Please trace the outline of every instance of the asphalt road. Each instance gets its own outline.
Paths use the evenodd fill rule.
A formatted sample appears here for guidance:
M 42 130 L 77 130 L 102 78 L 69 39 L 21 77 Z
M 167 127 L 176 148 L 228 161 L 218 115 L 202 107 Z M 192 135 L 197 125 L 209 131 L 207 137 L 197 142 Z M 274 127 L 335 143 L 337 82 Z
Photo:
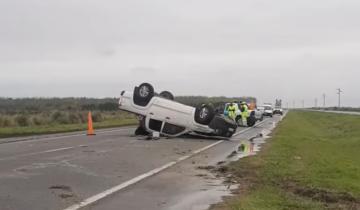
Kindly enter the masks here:
M 229 193 L 228 186 L 223 185 L 221 181 L 205 170 L 198 169 L 199 166 L 215 165 L 220 161 L 226 160 L 228 155 L 238 147 L 240 140 L 248 139 L 255 136 L 261 132 L 269 132 L 280 119 L 279 115 L 272 118 L 266 118 L 261 124 L 251 128 L 238 128 L 239 134 L 228 141 L 195 138 L 191 137 L 170 139 L 164 138 L 154 141 L 149 141 L 133 136 L 134 128 L 124 128 L 98 131 L 96 136 L 86 136 L 81 133 L 77 133 L 62 135 L 51 135 L 39 137 L 2 139 L 0 143 L 0 210 L 58 210 L 83 209 L 114 209 L 118 210 L 137 209 L 155 210 L 164 209 L 180 210 L 189 209 L 206 209 L 209 205 L 220 201 L 222 196 Z

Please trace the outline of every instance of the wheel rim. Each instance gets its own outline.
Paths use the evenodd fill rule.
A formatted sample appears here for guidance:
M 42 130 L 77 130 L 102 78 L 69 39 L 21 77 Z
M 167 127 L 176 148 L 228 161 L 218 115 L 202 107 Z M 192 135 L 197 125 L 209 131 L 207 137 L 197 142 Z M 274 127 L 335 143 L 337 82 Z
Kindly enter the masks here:
M 208 109 L 206 108 L 202 108 L 200 112 L 200 115 L 199 115 L 201 119 L 205 119 L 208 115 Z
M 150 91 L 150 89 L 146 86 L 142 86 L 139 91 L 140 96 L 144 98 L 148 96 Z

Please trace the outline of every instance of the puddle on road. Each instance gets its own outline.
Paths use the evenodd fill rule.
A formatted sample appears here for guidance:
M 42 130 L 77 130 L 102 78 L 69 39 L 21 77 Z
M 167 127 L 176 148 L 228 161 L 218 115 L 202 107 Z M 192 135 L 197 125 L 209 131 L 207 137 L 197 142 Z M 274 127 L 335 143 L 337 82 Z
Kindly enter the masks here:
M 199 190 L 195 192 L 192 192 L 185 196 L 181 198 L 181 202 L 176 203 L 176 204 L 166 208 L 168 210 L 182 210 L 186 209 L 191 210 L 204 210 L 208 209 L 212 205 L 221 202 L 223 197 L 232 195 L 232 191 L 238 188 L 238 184 L 224 185 L 224 179 L 220 179 L 215 177 L 211 178 L 207 176 L 201 176 L 206 181 L 199 185 Z
M 235 161 L 236 161 L 242 158 L 250 156 L 255 155 L 261 150 L 261 145 L 265 143 L 267 139 L 271 137 L 269 135 L 272 131 L 268 129 L 264 129 L 263 131 L 256 136 L 253 137 L 249 139 L 243 139 L 239 141 L 239 144 L 237 148 L 233 151 L 232 155 L 228 158 L 228 162 Z

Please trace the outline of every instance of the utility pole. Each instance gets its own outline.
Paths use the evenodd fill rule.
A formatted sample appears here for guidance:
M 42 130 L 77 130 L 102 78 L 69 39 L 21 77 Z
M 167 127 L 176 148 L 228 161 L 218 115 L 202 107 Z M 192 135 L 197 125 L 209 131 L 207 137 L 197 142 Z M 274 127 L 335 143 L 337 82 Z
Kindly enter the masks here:
M 326 94 L 324 92 L 323 97 L 323 106 L 325 109 L 326 103 Z
M 293 108 L 295 108 L 295 100 L 293 100 Z
M 338 97 L 338 106 L 340 109 L 341 105 L 341 94 L 343 91 L 339 88 L 337 89 L 338 93 L 337 91 Z
M 315 101 L 315 108 L 317 108 L 318 99 L 316 97 L 314 103 Z
M 302 108 L 304 108 L 304 104 L 305 104 L 304 100 L 302 100 Z

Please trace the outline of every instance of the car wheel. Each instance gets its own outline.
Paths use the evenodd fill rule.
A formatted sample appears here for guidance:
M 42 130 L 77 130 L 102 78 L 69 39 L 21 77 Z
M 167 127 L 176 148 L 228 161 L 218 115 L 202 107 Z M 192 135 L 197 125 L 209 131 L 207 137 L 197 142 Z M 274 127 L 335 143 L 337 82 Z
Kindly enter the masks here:
M 154 89 L 151 84 L 146 83 L 142 83 L 139 87 L 138 90 L 138 94 L 142 99 L 146 100 L 150 98 L 154 95 Z
M 213 106 L 209 105 L 203 105 L 200 107 L 196 108 L 195 113 L 195 121 L 200 124 L 207 125 L 209 124 L 214 117 L 215 116 L 215 112 Z
M 174 100 L 174 96 L 171 92 L 167 91 L 162 91 L 159 95 L 164 98 L 171 100 Z
M 149 135 L 149 133 L 146 129 L 145 126 L 146 128 L 145 123 L 145 117 L 141 117 L 141 119 L 139 119 L 139 124 L 136 130 L 135 131 L 135 135 Z
M 134 103 L 141 106 L 146 106 L 151 99 L 155 94 L 154 89 L 152 85 L 148 83 L 142 83 L 139 87 L 135 87 L 134 94 Z
M 238 126 L 242 125 L 243 123 L 242 122 L 242 118 L 239 114 L 237 117 L 236 115 L 235 121 Z
M 256 118 L 252 116 L 251 116 L 247 118 L 247 124 L 249 127 L 253 127 L 254 126 L 256 122 Z
M 139 126 L 135 131 L 135 135 L 138 136 L 144 136 L 149 135 L 149 132 L 141 126 Z

